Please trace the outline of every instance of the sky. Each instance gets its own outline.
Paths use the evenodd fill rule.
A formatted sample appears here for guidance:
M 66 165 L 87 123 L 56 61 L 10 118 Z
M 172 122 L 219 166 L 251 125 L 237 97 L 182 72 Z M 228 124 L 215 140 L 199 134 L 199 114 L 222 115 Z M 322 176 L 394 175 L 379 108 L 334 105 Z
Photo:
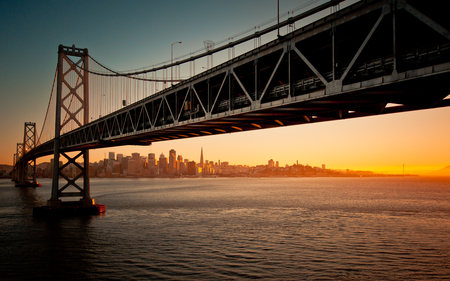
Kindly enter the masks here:
M 88 48 L 90 53 L 95 59 L 116 70 L 137 69 L 170 60 L 171 43 L 180 41 L 184 43 L 174 46 L 174 56 L 185 54 L 203 48 L 203 40 L 219 41 L 262 23 L 277 16 L 277 0 L 242 0 L 214 1 L 208 0 L 174 1 L 0 1 L 0 24 L 2 32 L 0 43 L 0 164 L 12 164 L 17 142 L 23 142 L 24 122 L 36 122 L 38 133 L 42 126 L 49 99 L 56 67 L 58 45 L 70 46 L 74 44 L 79 48 Z M 405 164 L 405 172 L 418 173 L 437 170 L 450 165 L 449 131 L 450 108 L 435 109 L 287 127 L 171 141 L 158 142 L 146 147 L 129 146 L 95 150 L 90 151 L 91 162 L 100 160 L 110 151 L 127 155 L 137 151 L 145 156 L 149 153 L 168 155 L 168 151 L 173 148 L 185 158 L 199 162 L 202 146 L 205 159 L 212 161 L 227 161 L 231 164 L 252 165 L 266 164 L 270 158 L 282 165 L 298 163 L 337 169 L 368 170 L 390 173 L 401 173 Z M 280 13 L 284 13 L 311 1 L 297 0 L 280 0 Z M 43 157 L 38 162 L 49 161 L 49 157 Z

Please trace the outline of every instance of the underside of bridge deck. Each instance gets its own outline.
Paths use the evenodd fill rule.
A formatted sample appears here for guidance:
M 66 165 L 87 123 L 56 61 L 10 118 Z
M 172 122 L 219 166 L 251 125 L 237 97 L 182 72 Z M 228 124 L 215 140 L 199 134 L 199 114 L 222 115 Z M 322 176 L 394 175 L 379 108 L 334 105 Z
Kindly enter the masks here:
M 439 107 L 450 105 L 450 100 L 445 99 L 450 93 L 447 81 L 450 81 L 450 24 L 443 10 L 422 1 L 386 1 L 368 0 L 359 2 L 286 35 L 169 88 L 61 136 L 61 151 L 65 151 L 123 145 L 147 145 L 153 142 L 303 124 Z M 53 153 L 53 142 L 49 141 L 34 151 L 29 157 L 37 157 Z

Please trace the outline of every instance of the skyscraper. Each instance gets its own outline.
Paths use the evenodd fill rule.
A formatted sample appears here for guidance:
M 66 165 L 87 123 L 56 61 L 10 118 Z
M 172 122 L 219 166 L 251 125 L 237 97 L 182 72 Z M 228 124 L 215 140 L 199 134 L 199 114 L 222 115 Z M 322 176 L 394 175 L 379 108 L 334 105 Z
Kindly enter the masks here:
M 156 165 L 156 161 L 155 154 L 153 153 L 149 153 L 148 156 L 148 167 L 152 167 Z
M 135 173 L 139 173 L 141 170 L 141 162 L 140 153 L 132 153 L 132 158 L 135 162 L 134 161 L 135 165 Z M 130 170 L 130 167 L 129 168 Z
M 187 174 L 192 175 L 196 175 L 196 172 L 197 168 L 196 170 L 197 165 L 196 165 L 195 161 L 191 161 L 187 163 Z
M 153 153 L 149 153 L 148 156 L 148 164 L 147 168 L 150 172 L 151 176 L 152 175 L 158 174 L 157 159 L 156 161 L 155 154 Z
M 203 152 L 203 148 L 201 148 L 201 153 L 199 167 L 203 169 L 202 170 L 204 169 L 204 163 Z
M 109 156 L 108 159 L 112 161 L 115 160 L 115 152 L 109 152 Z
M 177 171 L 176 166 L 177 168 L 176 161 L 176 151 L 173 149 L 172 148 L 169 152 L 169 164 L 168 173 L 171 175 L 175 174 Z
M 167 174 L 168 172 L 168 167 L 167 158 L 163 155 L 165 154 L 161 153 L 158 163 L 160 174 Z
M 134 159 L 130 159 L 129 161 L 128 159 L 128 175 L 132 175 L 136 173 L 136 166 L 137 166 Z

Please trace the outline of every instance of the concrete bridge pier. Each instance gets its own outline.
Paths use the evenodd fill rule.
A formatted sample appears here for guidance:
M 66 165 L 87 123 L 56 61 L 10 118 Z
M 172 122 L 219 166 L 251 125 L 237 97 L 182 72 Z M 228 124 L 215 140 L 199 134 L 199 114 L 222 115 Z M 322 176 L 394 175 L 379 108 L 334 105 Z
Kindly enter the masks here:
M 61 216 L 84 215 L 94 215 L 106 212 L 105 211 L 105 205 L 97 204 L 95 202 L 90 196 L 89 165 L 89 150 L 83 150 L 73 157 L 71 157 L 65 153 L 60 151 L 59 147 L 56 144 L 59 140 L 55 143 L 55 156 L 53 162 L 53 172 L 52 193 L 51 197 L 47 202 L 46 206 L 34 208 L 33 214 L 36 216 Z M 63 173 L 63 169 L 70 166 L 79 172 L 72 177 Z M 77 201 L 63 201 L 62 198 L 67 198 L 76 197 L 82 197 Z M 65 164 L 61 165 L 60 158 L 61 154 L 67 161 Z M 82 165 L 76 162 L 79 157 L 83 157 L 83 161 Z M 60 185 L 59 180 L 63 179 L 67 182 L 62 186 Z M 82 180 L 82 183 L 78 184 L 76 180 Z

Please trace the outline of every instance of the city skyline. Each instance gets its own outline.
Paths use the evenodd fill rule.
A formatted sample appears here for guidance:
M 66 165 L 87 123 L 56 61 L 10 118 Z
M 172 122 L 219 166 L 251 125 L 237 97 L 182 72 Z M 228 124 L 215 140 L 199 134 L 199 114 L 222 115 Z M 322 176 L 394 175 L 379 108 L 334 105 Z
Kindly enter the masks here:
M 232 177 L 284 177 L 288 176 L 295 177 L 369 177 L 390 176 L 386 174 L 377 173 L 370 171 L 339 170 L 326 168 L 326 164 L 321 164 L 321 166 L 312 166 L 308 164 L 296 162 L 291 165 L 280 166 L 279 161 L 270 159 L 264 164 L 254 166 L 246 165 L 235 165 L 226 161 L 216 161 L 204 160 L 203 148 L 201 148 L 198 162 L 192 159 L 185 158 L 174 149 L 169 149 L 168 158 L 162 151 L 158 158 L 153 152 L 146 155 L 141 155 L 135 152 L 130 155 L 117 154 L 113 151 L 108 151 L 108 156 L 101 160 L 89 163 L 89 176 L 94 177 L 106 178 L 127 177 L 213 177 L 219 176 Z M 53 171 L 53 158 L 49 162 L 39 163 L 37 170 L 37 176 L 51 178 Z M 81 172 L 75 164 L 71 163 L 66 166 L 61 172 L 68 177 L 74 178 L 78 176 Z M 440 171 L 436 171 L 435 175 L 444 176 L 448 176 L 450 165 Z M 403 171 L 403 173 L 394 174 L 391 176 L 417 176 Z M 67 163 L 60 160 L 60 167 Z M 82 167 L 84 162 L 77 163 Z
M 265 0 L 256 3 L 249 1 L 216 2 L 204 1 L 193 2 L 177 1 L 166 3 L 147 2 L 124 3 L 120 1 L 85 3 L 88 11 L 84 20 L 75 26 L 71 24 L 78 18 L 73 16 L 85 10 L 75 4 L 54 2 L 4 2 L 0 4 L 1 22 L 6 39 L 0 43 L 1 50 L 9 55 L 1 57 L 0 94 L 0 118 L 5 121 L 0 124 L 3 134 L 0 145 L 0 164 L 11 164 L 17 143 L 23 139 L 23 122 L 37 122 L 38 133 L 46 111 L 54 74 L 57 48 L 59 44 L 88 48 L 91 55 L 100 61 L 117 70 L 134 69 L 170 60 L 170 48 L 172 42 L 184 42 L 174 47 L 174 58 L 202 47 L 205 40 L 217 41 L 257 25 L 276 16 L 276 1 Z M 323 163 L 332 168 L 400 173 L 404 164 L 406 169 L 414 173 L 423 173 L 449 166 L 450 152 L 448 148 L 449 131 L 444 121 L 450 118 L 450 108 L 436 109 L 321 123 L 197 138 L 157 142 L 148 147 L 119 147 L 116 151 L 124 154 L 168 151 L 172 146 L 184 150 L 187 158 L 194 158 L 197 147 L 204 147 L 211 159 L 224 159 L 237 164 L 255 165 L 276 157 L 282 166 L 299 160 L 318 167 Z M 302 1 L 280 1 L 280 12 L 284 13 L 306 3 Z M 90 150 L 91 159 L 101 159 L 108 149 Z M 197 73 L 207 66 L 205 61 L 197 61 Z M 190 18 L 190 14 L 201 15 L 200 20 L 195 21 Z M 67 17 L 60 10 L 70 10 L 74 13 Z M 48 161 L 52 157 L 38 158 L 38 163 Z M 164 30 L 158 29 L 153 26 L 164 26 Z M 219 57 L 214 56 L 214 62 L 219 61 Z M 190 73 L 182 73 L 183 78 Z
M 150 161 L 160 169 L 160 164 L 162 157 L 164 165 L 168 168 L 163 172 L 159 171 L 158 175 L 172 175 L 174 172 L 174 162 L 183 162 L 187 165 L 188 162 L 195 162 L 194 166 L 203 168 L 209 164 L 212 167 L 243 167 L 248 168 L 263 167 L 280 169 L 296 166 L 302 166 L 317 169 L 333 171 L 339 171 L 373 173 L 376 175 L 424 175 L 426 176 L 438 172 L 442 172 L 441 176 L 448 173 L 450 165 L 433 170 L 417 174 L 403 163 L 397 172 L 385 171 L 374 171 L 366 169 L 337 168 L 329 167 L 326 163 L 316 164 L 312 164 L 301 160 L 297 160 L 292 163 L 287 163 L 283 164 L 276 159 L 271 158 L 259 163 L 254 164 L 238 163 L 231 162 L 226 159 L 211 159 L 203 157 L 203 146 L 200 149 L 200 156 L 191 158 L 184 157 L 183 154 L 177 154 L 177 150 L 172 148 L 168 151 L 167 155 L 163 152 L 157 153 L 149 152 L 142 155 L 138 152 L 133 152 L 128 155 L 121 153 L 117 153 L 108 148 L 109 152 L 104 152 L 104 157 L 96 160 L 91 159 L 90 164 L 97 164 L 102 165 L 112 160 L 121 162 L 122 159 L 128 159 L 134 163 L 140 162 L 142 166 L 132 170 L 131 174 L 138 174 L 144 169 L 150 166 Z M 42 161 L 37 164 L 39 165 L 47 163 L 52 163 L 53 159 L 49 156 L 49 161 Z M 80 165 L 84 164 L 80 161 Z M 59 161 L 62 163 L 66 161 Z M 141 176 L 145 176 L 143 173 Z

